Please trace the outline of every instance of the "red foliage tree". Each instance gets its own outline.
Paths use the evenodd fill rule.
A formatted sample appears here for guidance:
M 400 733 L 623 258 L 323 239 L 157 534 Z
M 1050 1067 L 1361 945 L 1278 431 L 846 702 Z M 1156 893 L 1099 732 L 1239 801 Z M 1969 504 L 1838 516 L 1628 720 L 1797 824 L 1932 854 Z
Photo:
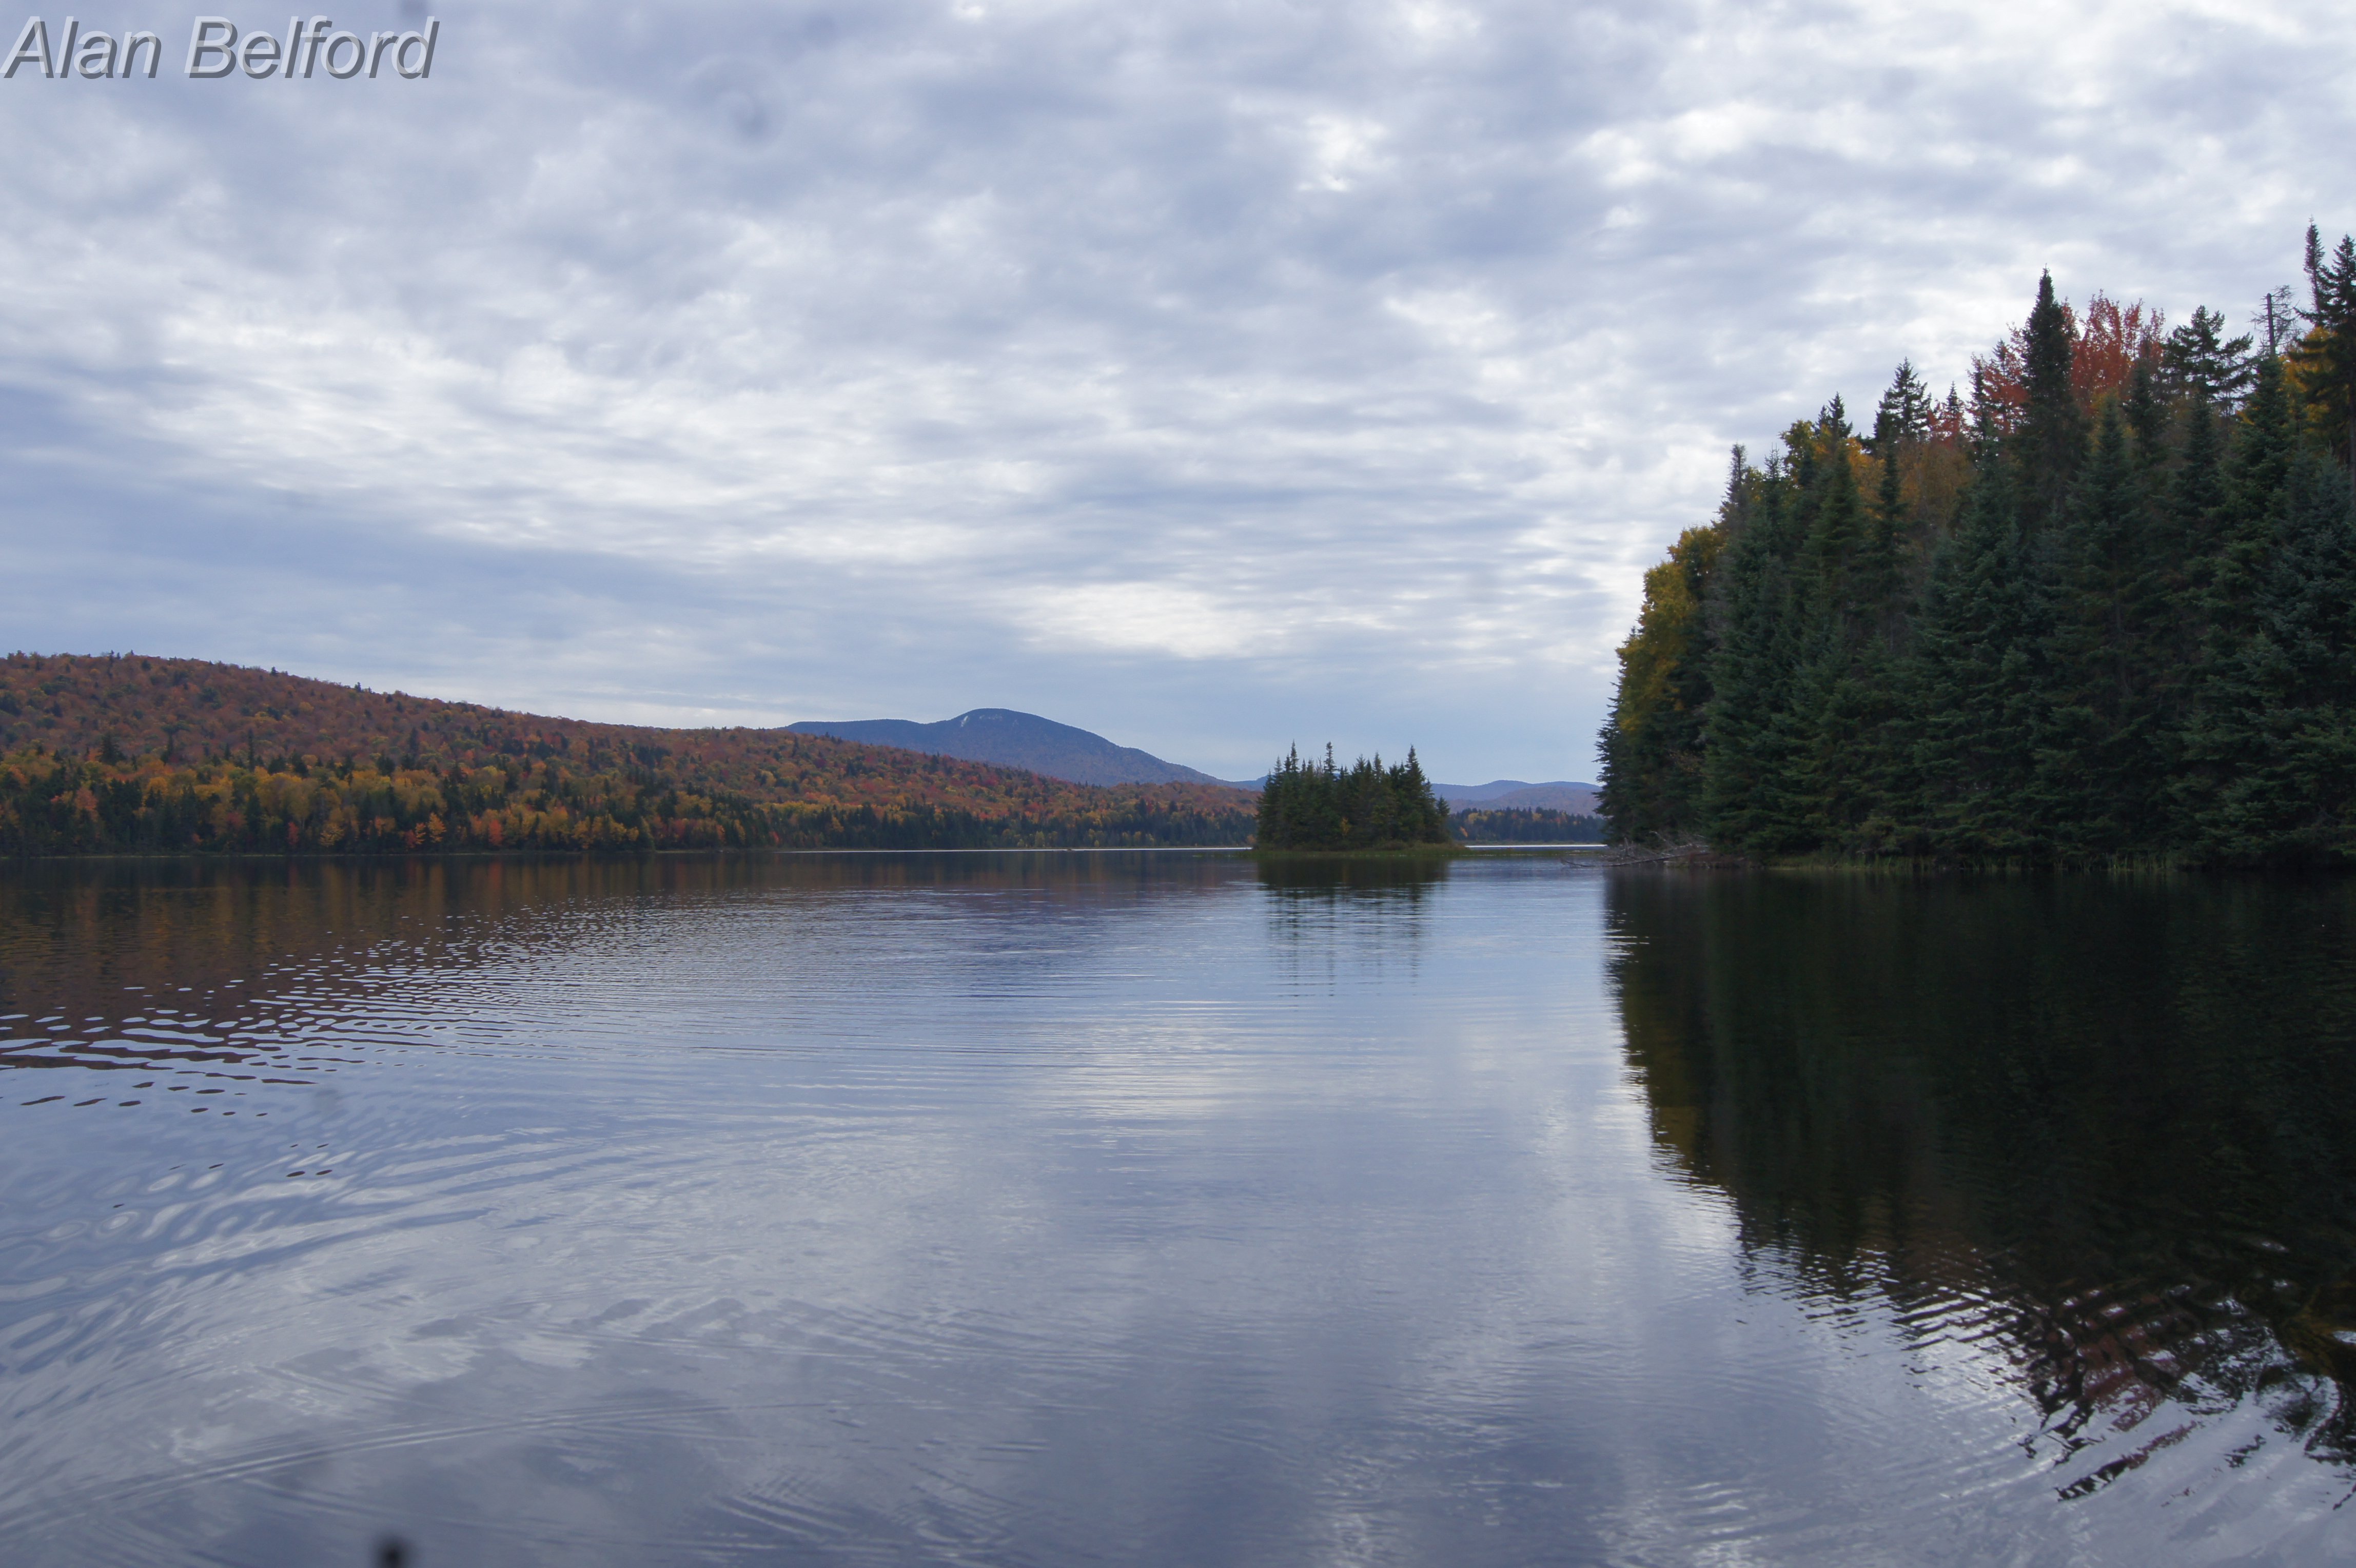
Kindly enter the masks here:
M 2157 367 L 2162 346 L 2164 313 L 2137 300 L 2122 306 L 2099 290 L 2091 296 L 2083 312 L 2063 302 L 2072 339 L 2071 387 L 2080 407 L 2091 417 L 2100 398 L 2123 394 L 2138 361 L 2148 361 Z M 1973 359 L 1981 398 L 1993 407 L 1999 430 L 2014 428 L 2027 402 L 2027 328 L 2017 328 L 1989 353 Z

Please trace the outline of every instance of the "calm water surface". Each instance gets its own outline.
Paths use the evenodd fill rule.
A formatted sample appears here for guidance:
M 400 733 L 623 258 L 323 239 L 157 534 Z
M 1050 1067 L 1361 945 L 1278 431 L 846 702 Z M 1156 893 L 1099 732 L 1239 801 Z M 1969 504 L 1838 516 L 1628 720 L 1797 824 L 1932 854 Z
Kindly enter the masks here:
M 2356 1561 L 2356 889 L 2341 883 L 1660 877 L 1517 854 L 1411 872 L 1270 870 L 1217 854 L 1042 854 L 384 866 L 111 866 L 7 873 L 0 899 L 0 1554 L 12 1563 L 359 1564 L 392 1532 L 421 1563 L 2110 1563 Z

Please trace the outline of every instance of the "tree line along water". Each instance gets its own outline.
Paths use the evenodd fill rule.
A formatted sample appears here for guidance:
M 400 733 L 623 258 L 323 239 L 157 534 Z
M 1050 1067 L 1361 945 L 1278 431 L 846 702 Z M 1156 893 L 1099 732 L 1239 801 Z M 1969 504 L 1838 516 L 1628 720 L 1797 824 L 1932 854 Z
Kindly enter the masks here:
M 2075 311 L 2042 278 L 2026 323 L 1973 366 L 1969 392 L 1933 398 L 1907 362 L 1860 430 L 1839 400 L 1790 427 L 1762 465 L 1737 446 L 1716 521 L 1686 532 L 1651 572 L 1602 738 L 1602 810 L 1622 839 L 1691 839 L 1736 854 L 2073 863 L 2141 857 L 2221 864 L 2332 864 L 2356 857 L 2356 539 L 2351 533 L 2351 443 L 2356 441 L 2356 242 L 2327 251 L 2309 229 L 2307 306 L 2276 290 L 2243 336 L 2206 307 L 2170 331 L 2158 315 L 2098 295 Z

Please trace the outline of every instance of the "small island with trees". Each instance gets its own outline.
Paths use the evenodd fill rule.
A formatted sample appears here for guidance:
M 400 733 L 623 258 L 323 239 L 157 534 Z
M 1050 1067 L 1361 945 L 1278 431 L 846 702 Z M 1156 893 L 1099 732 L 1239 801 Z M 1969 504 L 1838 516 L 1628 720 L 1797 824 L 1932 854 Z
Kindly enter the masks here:
M 1337 765 L 1330 744 L 1322 761 L 1302 762 L 1296 746 L 1268 775 L 1259 801 L 1255 848 L 1262 853 L 1450 854 L 1458 850 L 1448 830 L 1449 813 L 1427 779 L 1412 746 L 1404 763 L 1386 766 L 1379 757 L 1360 758 L 1346 769 Z

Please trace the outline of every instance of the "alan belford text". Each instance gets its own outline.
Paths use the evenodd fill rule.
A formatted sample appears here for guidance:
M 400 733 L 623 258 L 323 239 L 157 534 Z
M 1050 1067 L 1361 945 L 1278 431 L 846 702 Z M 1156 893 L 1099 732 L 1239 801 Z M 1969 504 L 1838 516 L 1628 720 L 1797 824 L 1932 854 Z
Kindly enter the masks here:
M 252 79 L 325 76 L 339 81 L 389 74 L 412 81 L 429 77 L 438 38 L 438 17 L 427 17 L 422 30 L 362 32 L 337 30 L 331 18 L 316 15 L 307 20 L 290 17 L 284 36 L 259 29 L 243 32 L 227 17 L 198 16 L 191 25 L 184 71 L 190 80 L 224 79 L 237 72 Z M 116 34 L 86 27 L 69 16 L 54 37 L 44 18 L 36 15 L 25 24 L 0 75 L 8 81 L 37 71 L 42 79 L 155 77 L 162 60 L 165 45 L 157 33 L 145 29 Z

